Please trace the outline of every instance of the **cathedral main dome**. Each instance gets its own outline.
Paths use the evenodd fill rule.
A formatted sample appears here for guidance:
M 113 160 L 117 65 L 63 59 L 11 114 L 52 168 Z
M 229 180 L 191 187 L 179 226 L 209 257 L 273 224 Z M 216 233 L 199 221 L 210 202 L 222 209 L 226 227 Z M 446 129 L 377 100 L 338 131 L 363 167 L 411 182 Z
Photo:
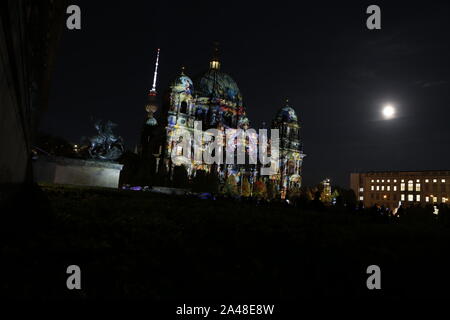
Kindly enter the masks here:
M 242 103 L 242 97 L 239 89 L 235 81 L 227 74 L 215 68 L 210 68 L 207 72 L 197 79 L 195 85 L 196 93 L 201 97 L 207 97 L 223 99 L 229 101 L 240 104 Z

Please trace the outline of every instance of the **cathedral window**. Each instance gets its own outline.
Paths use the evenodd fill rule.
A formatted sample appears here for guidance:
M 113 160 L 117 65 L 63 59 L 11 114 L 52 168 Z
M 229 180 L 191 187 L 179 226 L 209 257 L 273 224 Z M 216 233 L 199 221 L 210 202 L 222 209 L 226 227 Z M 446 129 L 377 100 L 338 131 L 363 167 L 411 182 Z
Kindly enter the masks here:
M 232 125 L 232 116 L 231 118 L 230 114 L 224 114 L 223 118 L 225 125 L 229 126 L 230 128 Z
M 290 139 L 297 139 L 297 130 L 291 130 L 290 135 Z
M 188 107 L 186 102 L 184 100 L 182 103 L 181 101 L 180 108 L 180 113 L 182 113 L 186 114 L 187 112 L 187 107 Z

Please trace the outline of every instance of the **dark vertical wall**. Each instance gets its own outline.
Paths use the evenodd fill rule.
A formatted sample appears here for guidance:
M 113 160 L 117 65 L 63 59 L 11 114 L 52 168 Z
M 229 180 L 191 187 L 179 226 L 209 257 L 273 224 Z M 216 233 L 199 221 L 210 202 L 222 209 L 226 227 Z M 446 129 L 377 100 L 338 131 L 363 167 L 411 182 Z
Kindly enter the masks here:
M 2 0 L 0 4 L 0 184 L 22 183 L 31 178 L 29 157 L 36 125 L 40 113 L 46 108 L 48 91 L 54 56 L 64 23 L 66 3 L 62 1 L 43 0 L 39 1 L 13 0 Z

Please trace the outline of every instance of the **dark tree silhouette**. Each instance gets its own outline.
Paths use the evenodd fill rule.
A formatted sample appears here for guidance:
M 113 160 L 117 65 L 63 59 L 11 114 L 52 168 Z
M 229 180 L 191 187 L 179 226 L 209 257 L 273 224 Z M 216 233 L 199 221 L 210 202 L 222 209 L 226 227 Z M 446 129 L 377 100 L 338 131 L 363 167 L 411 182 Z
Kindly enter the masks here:
M 173 177 L 173 186 L 177 188 L 187 188 L 189 184 L 189 182 L 187 170 L 185 166 L 181 165 L 182 166 L 177 166 L 174 168 Z

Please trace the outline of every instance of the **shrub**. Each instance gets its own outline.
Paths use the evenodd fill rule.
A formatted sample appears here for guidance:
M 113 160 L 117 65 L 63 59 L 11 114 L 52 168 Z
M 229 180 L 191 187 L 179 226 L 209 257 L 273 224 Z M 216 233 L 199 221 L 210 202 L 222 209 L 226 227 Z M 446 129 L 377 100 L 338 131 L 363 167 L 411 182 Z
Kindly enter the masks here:
M 181 165 L 182 166 L 177 166 L 174 168 L 173 177 L 173 186 L 177 188 L 187 188 L 188 186 L 189 180 L 187 171 L 185 166 Z

